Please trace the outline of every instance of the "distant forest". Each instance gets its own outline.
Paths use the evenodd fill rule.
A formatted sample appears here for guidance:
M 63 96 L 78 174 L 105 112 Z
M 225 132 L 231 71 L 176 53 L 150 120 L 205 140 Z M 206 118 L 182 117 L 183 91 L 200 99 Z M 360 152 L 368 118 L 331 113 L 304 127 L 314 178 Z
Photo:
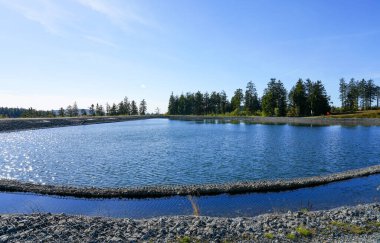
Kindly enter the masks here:
M 138 105 L 133 99 L 130 103 L 127 97 L 126 97 L 117 104 L 113 103 L 111 106 L 107 103 L 105 107 L 101 105 L 97 104 L 96 105 L 92 104 L 86 109 L 79 109 L 76 102 L 72 105 L 67 106 L 65 110 L 62 106 L 59 110 L 46 111 L 40 110 L 36 110 L 32 108 L 27 109 L 21 108 L 16 108 L 0 107 L 0 118 L 27 118 L 50 117 L 67 117 L 90 116 L 100 116 L 135 115 L 145 115 L 147 110 L 147 103 L 144 98 Z M 155 112 L 159 112 L 158 107 Z
M 207 92 L 203 93 L 199 91 L 195 93 L 189 92 L 185 94 L 177 95 L 171 94 L 169 99 L 168 112 L 169 115 L 220 115 L 243 116 L 247 115 L 270 116 L 313 116 L 326 115 L 332 113 L 338 113 L 353 112 L 361 110 L 379 109 L 380 87 L 374 83 L 372 79 L 367 80 L 363 79 L 357 80 L 353 78 L 348 81 L 342 78 L 339 83 L 339 95 L 341 107 L 333 107 L 330 103 L 330 98 L 326 92 L 324 85 L 321 81 L 315 81 L 299 79 L 289 92 L 286 89 L 281 81 L 273 78 L 268 83 L 263 93 L 262 98 L 258 96 L 254 82 L 248 82 L 245 91 L 237 88 L 230 100 L 224 91 L 218 92 Z M 147 104 L 144 98 L 138 105 L 134 100 L 130 101 L 126 96 L 122 101 L 111 105 L 107 103 L 104 107 L 98 104 L 92 104 L 86 109 L 79 109 L 76 102 L 64 108 L 49 111 L 19 108 L 0 107 L 0 118 L 10 118 L 59 117 L 98 116 L 139 115 L 145 115 L 147 110 Z M 154 113 L 160 114 L 158 107 Z
M 168 114 L 173 115 L 249 115 L 276 116 L 312 116 L 327 115 L 332 112 L 353 112 L 359 110 L 373 109 L 376 100 L 376 108 L 379 108 L 380 87 L 376 85 L 373 80 L 367 80 L 363 79 L 359 81 L 352 79 L 347 83 L 343 78 L 340 81 L 340 92 L 341 107 L 337 108 L 331 106 L 329 97 L 322 82 L 318 81 L 305 80 L 299 79 L 289 92 L 286 89 L 281 81 L 273 78 L 268 83 L 262 97 L 258 97 L 257 91 L 253 82 L 248 82 L 245 91 L 239 88 L 235 91 L 233 96 L 229 99 L 224 91 L 219 92 L 203 93 L 199 91 L 195 93 L 189 92 L 178 96 L 172 93 L 169 99 Z

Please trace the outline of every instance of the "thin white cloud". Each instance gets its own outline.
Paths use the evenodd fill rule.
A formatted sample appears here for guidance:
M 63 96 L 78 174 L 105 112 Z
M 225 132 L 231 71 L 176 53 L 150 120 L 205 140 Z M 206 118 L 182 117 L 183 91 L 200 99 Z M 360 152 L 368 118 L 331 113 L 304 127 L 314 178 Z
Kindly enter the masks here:
M 92 0 L 77 0 L 77 2 L 86 7 L 105 16 L 113 23 L 125 30 L 129 30 L 131 24 L 138 24 L 143 25 L 149 27 L 156 27 L 156 25 L 151 21 L 143 17 L 136 12 L 136 10 L 132 10 L 131 7 L 123 6 L 114 1 Z
M 22 15 L 23 17 L 39 24 L 50 33 L 61 35 L 68 34 L 79 31 L 85 33 L 89 31 L 82 27 L 81 26 L 82 22 L 77 22 L 81 20 L 88 21 L 79 12 L 78 6 L 83 6 L 88 11 L 94 11 L 106 17 L 110 23 L 116 26 L 123 31 L 129 32 L 134 30 L 136 25 L 144 26 L 150 28 L 158 29 L 158 25 L 153 21 L 144 17 L 137 11 L 137 7 L 123 1 L 114 1 L 110 0 L 106 1 L 98 0 L 74 0 L 70 2 L 45 0 L 35 0 L 31 1 L 27 0 L 0 0 L 0 4 Z M 114 43 L 102 39 L 91 35 L 87 39 L 110 46 L 114 46 Z
M 83 37 L 88 40 L 97 44 L 103 45 L 115 48 L 118 48 L 118 45 L 112 42 L 99 37 L 94 36 L 90 36 L 87 35 Z
M 32 21 L 36 22 L 44 27 L 48 32 L 55 34 L 62 34 L 62 30 L 59 26 L 59 22 L 65 18 L 67 14 L 63 9 L 56 5 L 53 1 L 43 0 L 28 1 L 14 0 L 10 1 L 4 0 L 0 0 L 0 4 L 2 4 L 11 9 L 17 12 L 26 18 Z
M 141 83 L 140 88 L 145 89 L 146 87 L 146 85 L 145 84 L 142 84 Z

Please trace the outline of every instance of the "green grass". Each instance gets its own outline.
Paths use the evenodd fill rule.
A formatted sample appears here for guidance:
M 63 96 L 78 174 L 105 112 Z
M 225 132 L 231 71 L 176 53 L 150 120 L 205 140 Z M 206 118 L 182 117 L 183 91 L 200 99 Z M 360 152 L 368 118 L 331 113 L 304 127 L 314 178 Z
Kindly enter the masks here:
M 302 226 L 300 226 L 296 228 L 296 230 L 300 235 L 304 237 L 308 237 L 312 235 L 312 234 L 311 230 L 308 229 Z
M 275 236 L 271 233 L 266 233 L 265 232 L 264 237 L 268 239 L 273 239 L 274 237 Z
M 302 208 L 301 207 L 300 212 L 305 213 L 309 212 L 310 210 L 307 208 Z
M 371 232 L 369 231 L 371 230 L 366 227 L 363 227 L 347 223 L 346 223 L 339 221 L 335 221 L 331 222 L 331 225 L 335 226 L 341 229 L 342 231 L 353 234 L 358 234 L 358 235 L 367 233 Z
M 296 235 L 292 233 L 290 233 L 286 235 L 286 238 L 291 240 L 295 240 L 296 239 Z
M 331 115 L 328 117 L 333 118 L 380 118 L 380 110 L 369 110 L 367 111 L 360 111 L 347 114 L 341 114 Z
M 184 236 L 184 237 L 179 239 L 178 242 L 181 243 L 191 243 L 191 240 L 189 236 Z
M 376 227 L 380 227 L 380 222 L 374 221 L 370 222 L 367 224 L 370 226 Z

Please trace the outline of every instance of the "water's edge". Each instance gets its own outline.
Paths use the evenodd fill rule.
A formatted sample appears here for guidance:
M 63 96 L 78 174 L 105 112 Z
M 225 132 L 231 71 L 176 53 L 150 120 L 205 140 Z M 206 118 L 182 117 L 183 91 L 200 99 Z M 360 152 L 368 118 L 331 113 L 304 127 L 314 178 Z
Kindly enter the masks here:
M 235 117 L 213 116 L 205 116 L 175 115 L 171 116 L 163 115 L 148 115 L 144 116 L 124 116 L 102 117 L 88 117 L 66 118 L 27 118 L 5 119 L 0 119 L 0 132 L 5 132 L 25 130 L 70 126 L 87 125 L 105 123 L 120 122 L 134 120 L 138 120 L 158 118 L 163 118 L 177 120 L 219 120 L 225 122 L 232 122 L 237 121 L 261 124 L 283 124 L 306 125 L 335 125 L 354 126 L 358 125 L 367 126 L 380 126 L 380 118 L 339 118 L 317 117 L 261 117 L 257 116 L 253 117 Z
M 157 115 L 147 115 L 145 116 L 117 116 L 107 117 L 109 116 L 101 117 L 86 117 L 64 118 L 28 118 L 0 119 L 0 132 L 7 132 L 27 130 L 35 129 L 39 129 L 59 127 L 74 126 L 87 125 L 107 123 L 122 122 L 126 121 L 139 120 L 158 118 L 163 118 L 163 116 Z
M 132 187 L 120 188 L 108 188 L 82 187 L 51 185 L 46 185 L 23 182 L 15 180 L 0 179 L 0 191 L 13 192 L 28 192 L 41 194 L 87 198 L 154 198 L 174 196 L 178 195 L 182 196 L 191 195 L 201 196 L 205 195 L 232 194 L 238 194 L 256 192 L 274 192 L 324 185 L 329 183 L 377 174 L 380 174 L 380 165 L 376 165 L 360 169 L 353 170 L 327 175 L 302 178 L 270 180 L 264 180 L 248 182 L 241 182 L 221 184 L 187 185 L 159 186 Z

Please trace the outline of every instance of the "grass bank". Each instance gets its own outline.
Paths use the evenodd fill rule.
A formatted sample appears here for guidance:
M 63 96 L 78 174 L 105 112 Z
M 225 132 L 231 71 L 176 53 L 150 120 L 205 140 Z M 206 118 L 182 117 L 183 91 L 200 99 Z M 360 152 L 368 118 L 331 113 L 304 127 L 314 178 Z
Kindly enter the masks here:
M 328 117 L 333 118 L 340 118 L 338 119 L 347 118 L 380 118 L 380 110 L 367 110 L 365 111 L 359 111 L 351 113 L 343 114 L 334 114 Z

